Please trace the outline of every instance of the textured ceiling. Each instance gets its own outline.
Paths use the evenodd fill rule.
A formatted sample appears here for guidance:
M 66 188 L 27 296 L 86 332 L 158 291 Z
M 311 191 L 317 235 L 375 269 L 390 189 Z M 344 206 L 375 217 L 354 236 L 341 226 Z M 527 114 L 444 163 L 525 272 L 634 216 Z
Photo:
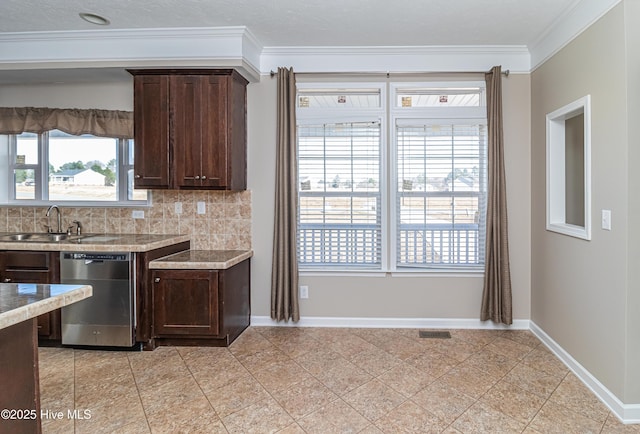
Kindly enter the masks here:
M 14 32 L 198 27 L 247 26 L 264 47 L 293 46 L 415 46 L 438 45 L 530 45 L 543 35 L 555 21 L 573 7 L 579 0 L 326 0 L 320 1 L 300 0 L 9 0 L 0 0 L 0 32 Z M 89 24 L 79 18 L 80 11 L 102 15 L 112 22 L 106 27 Z

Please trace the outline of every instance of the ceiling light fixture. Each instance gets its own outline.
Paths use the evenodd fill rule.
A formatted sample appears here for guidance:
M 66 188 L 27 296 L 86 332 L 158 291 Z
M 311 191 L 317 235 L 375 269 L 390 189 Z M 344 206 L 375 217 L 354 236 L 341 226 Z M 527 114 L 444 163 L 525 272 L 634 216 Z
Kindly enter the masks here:
M 108 25 L 111 23 L 108 19 L 96 14 L 90 13 L 79 13 L 80 18 L 92 24 L 99 25 Z

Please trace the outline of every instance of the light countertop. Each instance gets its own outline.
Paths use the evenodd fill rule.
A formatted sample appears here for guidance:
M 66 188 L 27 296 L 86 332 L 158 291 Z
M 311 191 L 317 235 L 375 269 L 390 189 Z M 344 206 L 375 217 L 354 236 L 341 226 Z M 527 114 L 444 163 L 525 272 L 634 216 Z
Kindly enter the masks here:
M 155 260 L 149 262 L 149 269 L 215 269 L 222 270 L 227 269 L 253 256 L 253 250 L 188 250 L 174 254 Z
M 39 284 L 13 283 L 0 283 L 0 329 L 3 329 L 84 299 L 92 296 L 92 287 L 88 285 Z
M 82 251 L 105 252 L 118 252 L 122 251 L 131 252 L 144 252 L 168 246 L 190 240 L 189 235 L 167 235 L 145 234 L 84 234 L 80 237 L 72 236 L 65 240 L 59 241 L 10 241 L 2 240 L 4 236 L 12 235 L 12 233 L 0 233 L 0 250 L 26 250 L 49 251 Z

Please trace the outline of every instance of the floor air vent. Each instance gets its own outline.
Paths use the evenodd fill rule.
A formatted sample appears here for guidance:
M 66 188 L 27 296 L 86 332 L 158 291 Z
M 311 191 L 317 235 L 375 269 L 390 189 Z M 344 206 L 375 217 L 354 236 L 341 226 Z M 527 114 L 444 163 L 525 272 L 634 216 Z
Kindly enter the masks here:
M 419 337 L 422 338 L 443 339 L 447 339 L 451 338 L 451 335 L 449 331 L 432 331 L 420 330 L 419 333 Z

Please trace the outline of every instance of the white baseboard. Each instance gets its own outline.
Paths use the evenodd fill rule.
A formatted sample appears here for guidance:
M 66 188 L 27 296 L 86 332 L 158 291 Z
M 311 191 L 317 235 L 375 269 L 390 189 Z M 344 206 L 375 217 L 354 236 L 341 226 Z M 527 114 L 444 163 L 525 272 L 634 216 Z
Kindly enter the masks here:
M 251 316 L 251 326 L 272 326 L 295 327 L 333 327 L 356 328 L 418 328 L 431 329 L 438 328 L 461 329 L 496 329 L 529 330 L 529 320 L 514 320 L 511 326 L 496 324 L 490 321 L 482 321 L 475 319 L 421 318 L 391 318 L 339 317 L 302 317 L 298 323 L 290 322 L 278 322 L 267 316 Z
M 538 326 L 531 320 L 530 325 L 531 331 L 571 370 L 618 418 L 623 424 L 636 424 L 640 423 L 640 404 L 624 404 L 608 389 L 601 383 L 588 371 Z

